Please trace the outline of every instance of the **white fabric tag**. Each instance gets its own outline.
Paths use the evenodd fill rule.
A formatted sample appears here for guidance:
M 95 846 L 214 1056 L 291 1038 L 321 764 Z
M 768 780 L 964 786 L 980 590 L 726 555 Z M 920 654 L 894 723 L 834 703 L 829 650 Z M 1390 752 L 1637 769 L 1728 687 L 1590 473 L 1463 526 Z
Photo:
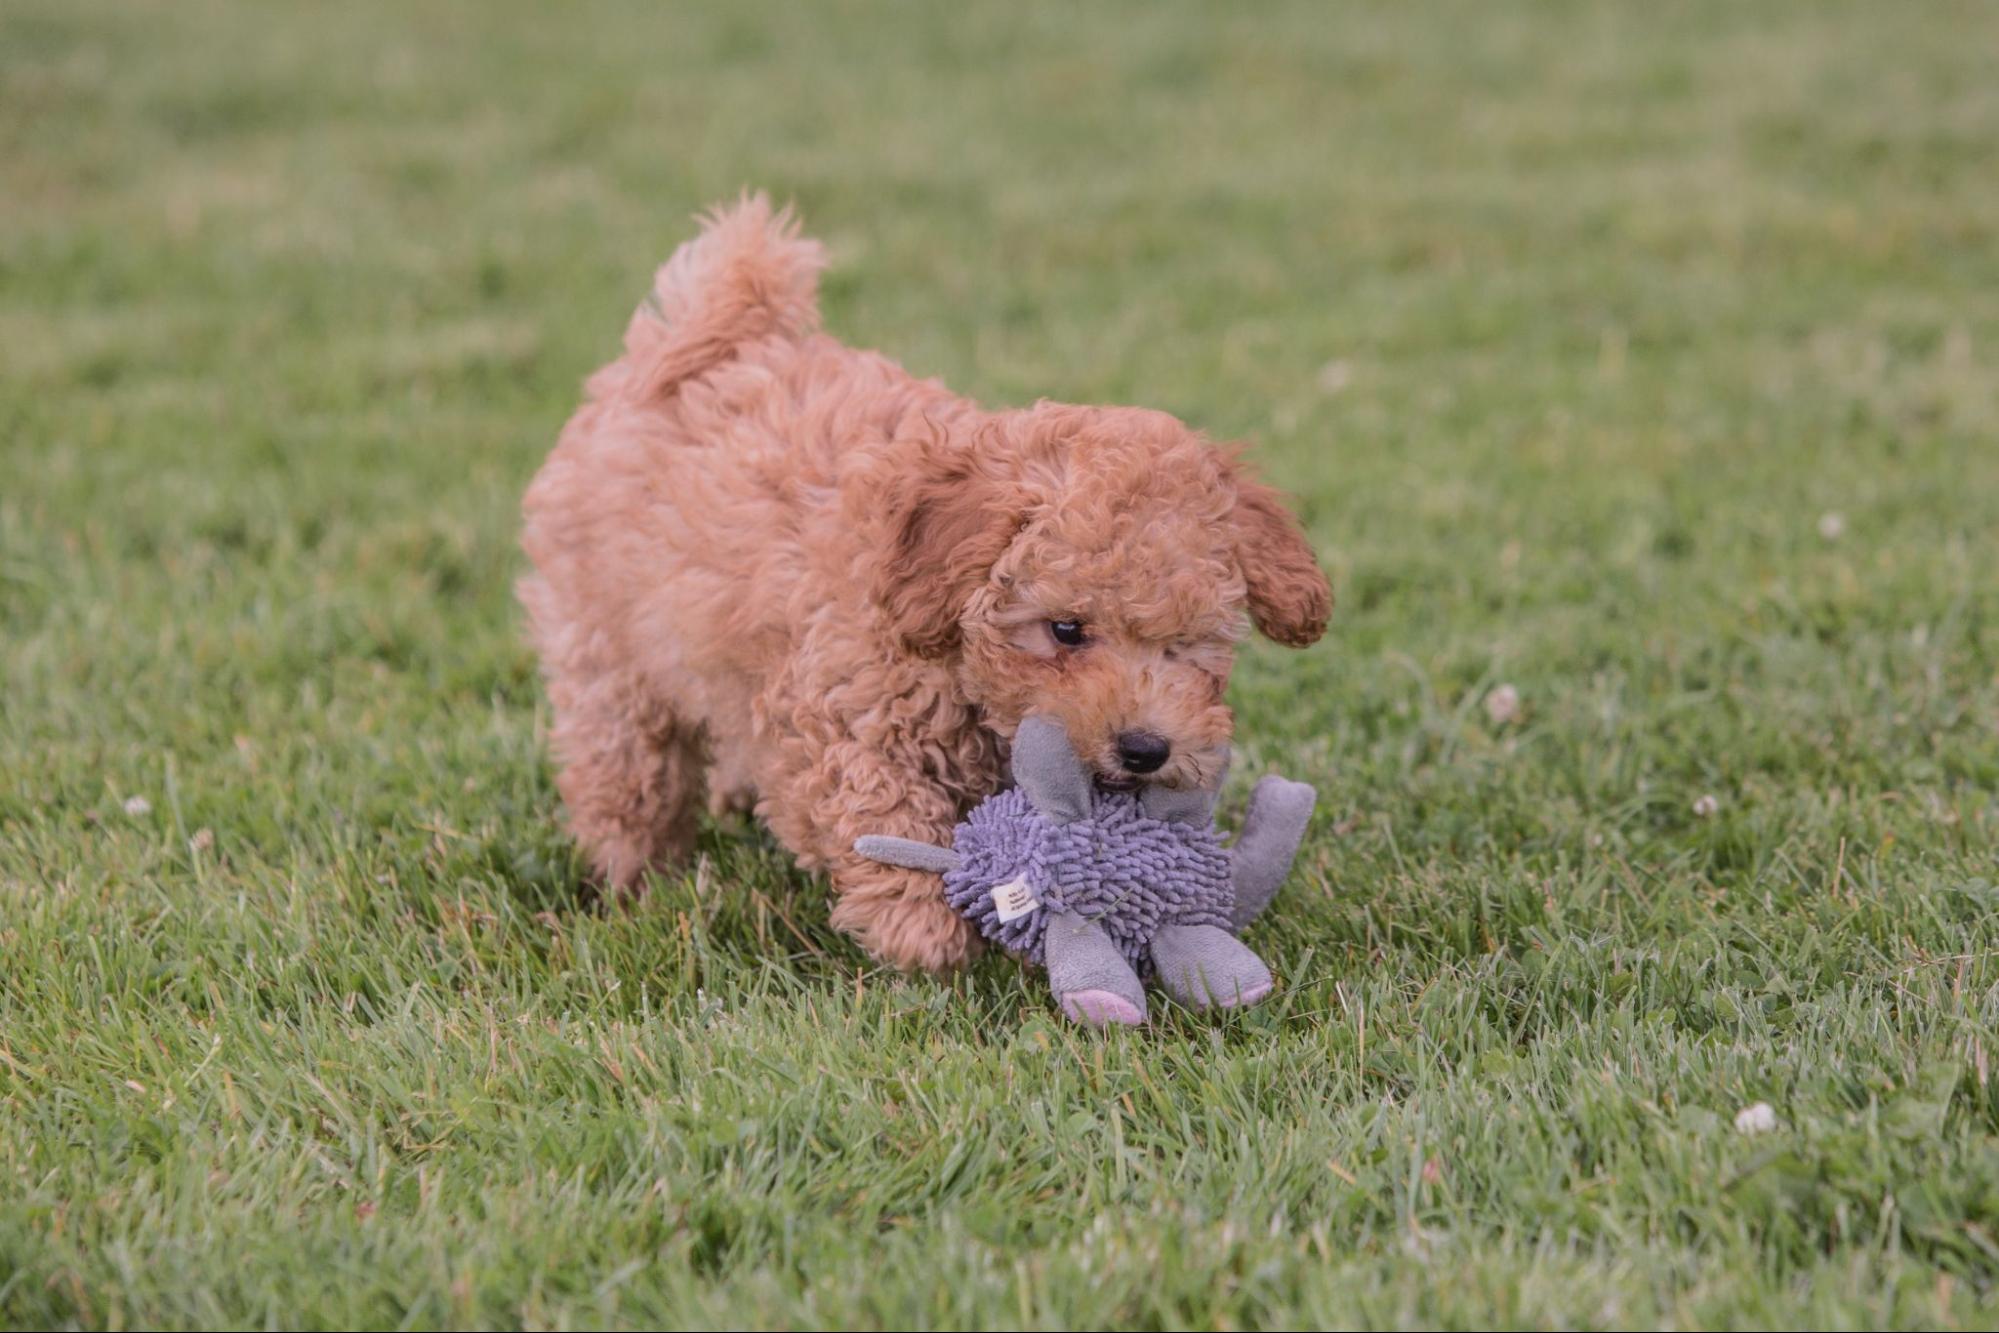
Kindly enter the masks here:
M 1040 905 L 1024 875 L 991 889 L 990 893 L 999 923 L 1009 923 L 1038 909 Z

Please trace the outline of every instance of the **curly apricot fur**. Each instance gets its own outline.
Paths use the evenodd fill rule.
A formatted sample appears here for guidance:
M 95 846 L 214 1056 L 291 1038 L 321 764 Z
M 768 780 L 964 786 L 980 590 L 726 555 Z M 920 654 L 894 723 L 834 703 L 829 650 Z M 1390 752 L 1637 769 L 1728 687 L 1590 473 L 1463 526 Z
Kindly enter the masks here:
M 1030 710 L 1058 716 L 1087 762 L 1115 776 L 1117 732 L 1142 728 L 1170 739 L 1172 758 L 1150 779 L 1180 786 L 1212 779 L 1225 756 L 1233 722 L 1224 695 L 1235 647 L 1250 619 L 1277 641 L 1302 646 L 1323 632 L 1331 594 L 1297 523 L 1232 454 L 1165 414 L 1136 408 L 1056 405 L 991 413 L 876 354 L 851 349 L 816 331 L 820 249 L 757 195 L 720 212 L 659 271 L 652 299 L 631 320 L 624 355 L 599 371 L 526 496 L 524 546 L 535 569 L 519 586 L 554 705 L 553 741 L 569 824 L 602 880 L 623 891 L 690 849 L 701 806 L 753 808 L 804 867 L 828 871 L 837 896 L 831 919 L 877 957 L 904 968 L 945 969 L 969 958 L 976 943 L 930 876 L 860 860 L 850 846 L 865 831 L 944 841 L 963 812 L 1002 784 L 1007 739 Z M 1050 619 L 1082 620 L 1088 642 L 1072 649 L 1047 637 Z

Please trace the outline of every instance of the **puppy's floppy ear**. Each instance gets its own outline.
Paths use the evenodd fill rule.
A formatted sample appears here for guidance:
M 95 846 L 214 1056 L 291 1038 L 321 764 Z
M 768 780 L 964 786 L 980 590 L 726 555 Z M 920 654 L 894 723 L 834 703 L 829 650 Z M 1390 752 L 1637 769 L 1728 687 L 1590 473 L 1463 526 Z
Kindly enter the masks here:
M 941 657 L 958 645 L 960 616 L 1017 534 L 1021 518 L 1019 493 L 991 470 L 992 460 L 975 440 L 954 446 L 938 432 L 919 443 L 910 442 L 909 453 L 890 482 L 887 500 L 889 547 L 878 566 L 876 596 L 904 649 L 919 656 Z
M 1323 635 L 1332 609 L 1332 591 L 1298 522 L 1276 491 L 1239 471 L 1237 478 L 1237 498 L 1231 517 L 1236 536 L 1238 562 L 1246 582 L 1250 615 L 1259 629 L 1272 640 L 1293 647 L 1305 647 Z

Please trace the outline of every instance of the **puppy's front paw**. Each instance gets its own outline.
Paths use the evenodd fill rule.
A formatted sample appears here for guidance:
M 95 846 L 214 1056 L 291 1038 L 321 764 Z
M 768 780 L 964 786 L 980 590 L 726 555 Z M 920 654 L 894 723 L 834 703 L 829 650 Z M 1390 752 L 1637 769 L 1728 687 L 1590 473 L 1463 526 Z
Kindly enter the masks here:
M 978 955 L 979 939 L 972 927 L 943 898 L 941 881 L 935 874 L 887 866 L 869 865 L 835 872 L 835 886 L 838 896 L 830 917 L 833 926 L 856 939 L 872 957 L 906 971 L 946 972 L 962 966 Z

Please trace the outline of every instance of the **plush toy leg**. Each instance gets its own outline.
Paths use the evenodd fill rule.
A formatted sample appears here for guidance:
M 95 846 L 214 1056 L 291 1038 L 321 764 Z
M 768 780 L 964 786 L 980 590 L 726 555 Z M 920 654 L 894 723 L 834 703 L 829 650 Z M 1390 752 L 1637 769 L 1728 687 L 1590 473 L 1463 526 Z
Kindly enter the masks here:
M 1115 944 L 1097 925 L 1071 913 L 1053 913 L 1045 929 L 1045 960 L 1050 984 L 1064 1012 L 1071 1018 L 1093 1026 L 1142 1024 L 1147 1017 L 1143 986 Z
M 1193 1008 L 1249 1006 L 1267 996 L 1273 987 L 1272 976 L 1260 958 L 1234 936 L 1218 927 L 1181 925 L 1161 927 L 1151 943 L 1150 952 L 1161 987 L 1176 1001 Z
M 1311 786 L 1272 775 L 1261 779 L 1253 792 L 1241 833 L 1232 849 L 1232 871 L 1236 897 L 1231 924 L 1239 932 L 1260 914 L 1290 871 L 1314 807 L 1317 792 Z

